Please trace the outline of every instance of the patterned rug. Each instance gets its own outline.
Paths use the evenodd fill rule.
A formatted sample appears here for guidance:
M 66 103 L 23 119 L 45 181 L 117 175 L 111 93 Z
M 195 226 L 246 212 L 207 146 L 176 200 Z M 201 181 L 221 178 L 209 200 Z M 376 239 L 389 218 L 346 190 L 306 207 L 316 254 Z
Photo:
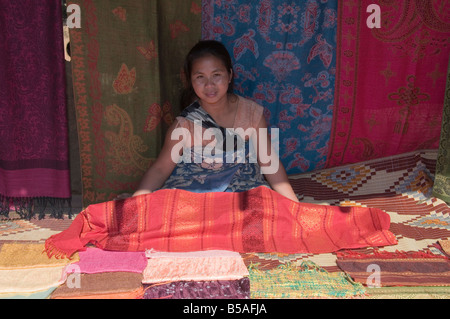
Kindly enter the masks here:
M 443 8 L 449 4 L 442 0 L 424 1 L 394 1 L 348 0 L 338 2 L 336 58 L 336 85 L 334 95 L 333 127 L 329 143 L 329 149 L 326 167 L 334 167 L 424 149 L 436 149 L 439 143 L 447 66 L 449 55 L 450 11 Z M 368 21 L 369 14 L 365 12 L 373 4 L 379 6 L 381 14 L 381 28 L 373 28 Z

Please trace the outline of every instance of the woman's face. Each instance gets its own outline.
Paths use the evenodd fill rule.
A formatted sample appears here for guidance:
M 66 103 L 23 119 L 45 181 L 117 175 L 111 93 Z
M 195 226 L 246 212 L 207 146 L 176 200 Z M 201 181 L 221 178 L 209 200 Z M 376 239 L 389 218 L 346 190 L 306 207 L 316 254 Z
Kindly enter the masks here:
M 199 99 L 203 102 L 209 104 L 215 104 L 227 97 L 227 91 L 233 75 L 231 70 L 227 70 L 223 62 L 218 58 L 210 55 L 194 60 L 192 65 L 191 80 L 192 86 Z

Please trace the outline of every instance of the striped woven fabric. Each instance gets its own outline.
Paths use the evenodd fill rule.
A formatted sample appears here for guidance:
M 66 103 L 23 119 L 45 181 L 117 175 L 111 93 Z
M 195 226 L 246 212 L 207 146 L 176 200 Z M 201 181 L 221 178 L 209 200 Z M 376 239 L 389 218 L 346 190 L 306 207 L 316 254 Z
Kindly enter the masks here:
M 89 242 L 104 250 L 137 251 L 144 251 L 148 249 L 159 251 L 196 251 L 216 249 L 243 252 L 276 252 L 287 253 L 310 252 L 331 252 L 346 248 L 394 245 L 397 238 L 389 231 L 390 221 L 389 215 L 379 209 L 356 207 L 338 207 L 294 202 L 267 188 L 262 186 L 248 191 L 236 193 L 194 193 L 182 190 L 164 190 L 119 201 L 112 201 L 88 206 L 84 211 L 78 214 L 68 229 L 47 239 L 45 244 L 48 256 L 69 256 L 85 247 Z
M 343 252 L 339 252 L 337 262 L 338 266 L 356 281 L 370 287 L 414 286 L 450 286 L 450 261 L 447 257 L 418 252 L 389 252 L 376 250 L 369 254 L 360 253 L 353 251 Z

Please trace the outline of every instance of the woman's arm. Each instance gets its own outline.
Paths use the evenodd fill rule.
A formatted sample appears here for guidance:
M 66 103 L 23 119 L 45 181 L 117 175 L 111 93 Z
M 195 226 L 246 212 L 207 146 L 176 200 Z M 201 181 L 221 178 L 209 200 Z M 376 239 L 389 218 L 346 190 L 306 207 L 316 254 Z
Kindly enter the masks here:
M 257 133 L 257 142 L 253 145 L 257 145 L 257 152 L 258 162 L 261 168 L 261 170 L 272 189 L 284 196 L 294 201 L 299 202 L 298 198 L 293 190 L 284 167 L 279 159 L 278 155 L 272 147 L 270 137 L 269 137 L 267 125 L 264 117 L 262 117 L 259 123 L 256 131 Z M 265 146 L 261 144 L 265 142 Z
M 180 147 L 180 140 L 172 137 L 172 133 L 175 129 L 177 125 L 177 121 L 175 121 L 168 130 L 166 134 L 163 146 L 157 158 L 146 172 L 144 175 L 138 188 L 132 195 L 135 196 L 150 193 L 162 186 L 168 178 L 174 169 L 178 160 L 182 153 L 182 147 Z M 179 152 L 175 152 L 171 151 L 177 146 L 180 150 Z

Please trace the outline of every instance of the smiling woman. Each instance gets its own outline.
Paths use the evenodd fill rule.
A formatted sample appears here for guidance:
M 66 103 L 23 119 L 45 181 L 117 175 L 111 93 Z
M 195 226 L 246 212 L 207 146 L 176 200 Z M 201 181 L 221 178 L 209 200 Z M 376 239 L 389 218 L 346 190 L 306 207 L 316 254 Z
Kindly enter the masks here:
M 182 103 L 187 106 L 170 127 L 163 147 L 158 157 L 146 173 L 135 195 L 141 195 L 163 188 L 182 189 L 194 192 L 233 192 L 249 190 L 261 186 L 269 187 L 297 203 L 298 200 L 289 182 L 284 168 L 280 163 L 277 151 L 273 146 L 263 114 L 265 110 L 261 105 L 233 93 L 233 69 L 231 63 L 231 58 L 223 44 L 217 41 L 205 40 L 197 43 L 187 55 L 185 64 L 186 88 L 182 96 Z
M 221 60 L 213 56 L 206 56 L 196 60 L 192 66 L 192 73 L 191 78 L 192 86 L 198 98 L 202 101 L 202 105 L 204 108 L 213 107 L 217 105 L 222 108 L 228 101 L 227 91 L 233 75 L 232 69 L 227 70 Z M 235 117 L 236 105 L 230 105 L 231 109 L 229 113 L 230 120 Z

